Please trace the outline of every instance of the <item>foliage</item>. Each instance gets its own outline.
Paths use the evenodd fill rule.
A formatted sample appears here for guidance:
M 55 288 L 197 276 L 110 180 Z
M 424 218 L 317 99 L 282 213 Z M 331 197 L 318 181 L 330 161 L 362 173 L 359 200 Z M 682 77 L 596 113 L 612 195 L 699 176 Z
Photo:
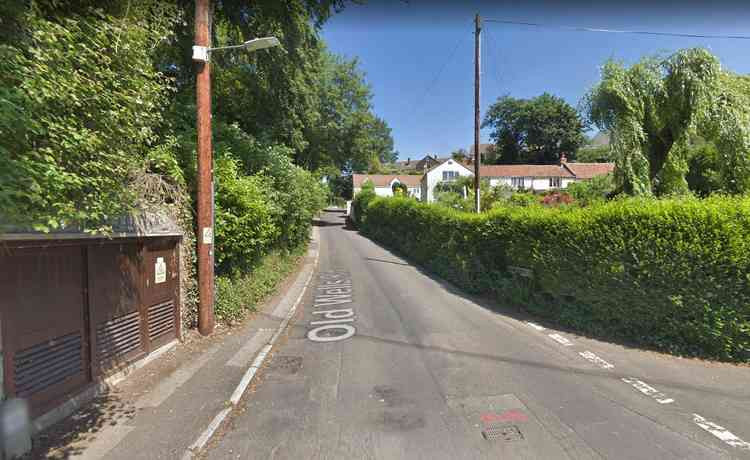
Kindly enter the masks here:
M 740 193 L 750 189 L 750 111 L 749 107 L 750 97 L 748 79 L 722 70 L 717 58 L 703 48 L 681 50 L 666 58 L 646 57 L 629 68 L 610 60 L 602 67 L 602 80 L 586 97 L 585 104 L 590 120 L 611 133 L 612 149 L 617 164 L 616 177 L 619 188 L 626 193 L 636 195 L 661 195 L 685 193 L 689 190 L 686 178 L 689 168 L 690 154 L 689 141 L 698 134 L 715 143 L 721 158 L 720 166 L 721 190 L 731 193 Z
M 362 185 L 361 191 L 354 197 L 352 205 L 353 220 L 354 226 L 358 228 L 363 224 L 365 215 L 365 210 L 369 203 L 376 198 L 376 196 L 372 182 L 367 182 Z
M 603 202 L 606 198 L 614 193 L 615 189 L 614 177 L 611 173 L 606 175 L 596 176 L 584 181 L 578 181 L 570 183 L 566 188 L 566 192 L 572 196 L 579 205 L 586 206 L 599 202 Z
M 227 156 L 217 159 L 214 169 L 216 185 L 215 226 L 215 255 L 218 273 L 227 273 L 246 269 L 262 257 L 280 237 L 282 230 L 275 221 L 280 212 L 269 199 L 273 190 L 270 180 L 262 176 L 246 176 L 241 174 L 239 161 Z
M 362 231 L 471 292 L 490 293 L 510 305 L 519 306 L 582 332 L 619 339 L 672 352 L 749 362 L 750 358 L 750 277 L 750 239 L 750 198 L 716 197 L 700 200 L 691 198 L 656 200 L 641 198 L 622 199 L 585 208 L 550 209 L 545 207 L 505 208 L 478 215 L 398 198 L 374 199 L 366 209 Z M 532 280 L 519 279 L 509 267 L 531 268 Z M 429 234 L 439 238 L 423 238 Z
M 577 162 L 587 162 L 591 163 L 604 162 L 610 162 L 614 159 L 611 147 L 608 144 L 603 146 L 593 147 L 582 147 L 577 150 L 575 157 Z
M 270 296 L 284 279 L 297 267 L 300 259 L 304 254 L 307 245 L 304 244 L 290 251 L 275 249 L 262 256 L 247 273 L 231 275 L 224 275 L 216 277 L 216 297 L 215 312 L 217 320 L 230 324 L 242 320 L 248 312 L 256 311 L 257 305 Z
M 585 126 L 576 110 L 561 98 L 546 93 L 531 99 L 518 99 L 508 96 L 500 97 L 487 111 L 482 126 L 491 128 L 492 132 L 490 136 L 495 146 L 496 161 L 501 164 L 520 163 L 535 163 L 554 164 L 558 163 L 562 154 L 566 154 L 570 160 L 574 160 L 575 153 L 585 142 L 584 130 Z
M 133 175 L 142 168 L 153 149 L 160 149 L 158 129 L 162 122 L 161 110 L 167 100 L 169 81 L 154 68 L 150 51 L 171 35 L 170 28 L 178 17 L 177 10 L 157 3 L 139 18 L 117 18 L 84 6 L 79 13 L 45 18 L 34 6 L 24 10 L 20 19 L 24 32 L 0 44 L 0 158 L 0 207 L 2 216 L 11 223 L 46 231 L 68 226 L 78 226 L 91 231 L 106 229 L 109 221 L 129 211 L 134 197 L 127 190 Z
M 459 148 L 451 153 L 451 158 L 459 162 L 463 162 L 467 160 L 469 158 L 469 154 L 465 149 L 461 148 Z
M 392 192 L 394 196 L 401 196 L 405 197 L 409 196 L 408 189 L 408 187 L 404 184 L 400 182 L 397 182 L 393 184 L 392 188 Z

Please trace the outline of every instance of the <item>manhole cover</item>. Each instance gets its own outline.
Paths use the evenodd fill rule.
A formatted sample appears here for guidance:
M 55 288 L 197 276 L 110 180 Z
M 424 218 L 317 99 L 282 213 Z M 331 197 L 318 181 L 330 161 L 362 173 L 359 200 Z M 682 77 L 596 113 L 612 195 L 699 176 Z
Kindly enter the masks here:
M 489 426 L 482 430 L 482 436 L 489 441 L 505 441 L 507 442 L 523 440 L 523 436 L 519 428 L 514 425 L 505 425 L 503 426 Z

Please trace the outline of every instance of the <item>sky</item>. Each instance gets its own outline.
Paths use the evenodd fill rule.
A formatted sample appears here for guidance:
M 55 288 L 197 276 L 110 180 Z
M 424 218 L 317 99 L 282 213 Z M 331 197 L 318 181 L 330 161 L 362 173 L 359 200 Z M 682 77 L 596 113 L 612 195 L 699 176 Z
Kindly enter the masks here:
M 363 5 L 350 4 L 324 24 L 321 33 L 331 51 L 349 58 L 357 58 L 373 93 L 374 112 L 389 124 L 400 159 L 421 158 L 426 154 L 446 155 L 459 148 L 469 148 L 473 142 L 474 16 L 477 12 L 484 18 L 568 26 L 714 35 L 750 35 L 750 7 L 738 1 L 640 1 L 600 0 L 596 2 L 530 0 L 510 2 L 498 1 L 373 0 Z M 519 98 L 530 98 L 546 92 L 562 97 L 576 108 L 587 90 L 599 81 L 600 66 L 610 57 L 631 65 L 644 55 L 668 54 L 681 48 L 705 47 L 718 56 L 724 68 L 740 73 L 750 73 L 750 40 L 668 37 L 582 32 L 483 22 L 482 34 L 481 115 L 499 97 L 506 94 Z M 483 129 L 481 142 L 488 142 L 490 130 Z

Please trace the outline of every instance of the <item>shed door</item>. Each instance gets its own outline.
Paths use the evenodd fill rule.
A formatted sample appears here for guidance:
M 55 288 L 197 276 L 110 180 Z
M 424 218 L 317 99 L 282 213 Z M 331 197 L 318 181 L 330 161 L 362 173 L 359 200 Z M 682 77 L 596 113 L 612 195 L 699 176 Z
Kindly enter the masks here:
M 149 351 L 153 351 L 160 346 L 174 340 L 177 336 L 179 319 L 177 304 L 179 284 L 179 268 L 176 241 L 168 239 L 147 241 L 143 254 L 144 298 L 143 304 L 146 310 L 147 327 L 150 346 Z
M 82 247 L 65 247 L 16 249 L 3 249 L 4 253 L 0 254 L 0 308 L 2 312 L 2 328 L 5 370 L 8 374 L 5 379 L 6 393 L 27 399 L 35 416 L 52 408 L 69 394 L 81 388 L 89 381 L 84 316 L 85 303 L 84 294 L 84 263 Z
M 89 289 L 89 303 L 92 350 L 92 367 L 95 376 L 100 376 L 129 363 L 137 359 L 145 353 L 145 339 L 143 322 L 139 308 L 141 300 L 141 282 L 139 274 L 140 258 L 138 246 L 134 241 L 126 243 L 93 245 L 88 247 Z

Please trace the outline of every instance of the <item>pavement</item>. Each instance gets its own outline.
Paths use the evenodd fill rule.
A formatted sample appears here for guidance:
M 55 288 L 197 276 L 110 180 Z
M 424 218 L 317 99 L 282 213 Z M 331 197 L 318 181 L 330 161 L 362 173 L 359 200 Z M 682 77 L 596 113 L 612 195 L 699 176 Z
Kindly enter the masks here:
M 551 459 L 750 459 L 750 367 L 676 357 L 588 338 L 539 321 L 485 299 L 468 296 L 344 225 L 345 217 L 339 210 L 326 212 L 316 225 L 311 249 L 301 269 L 261 311 L 244 324 L 209 337 L 190 340 L 138 370 L 101 399 L 37 440 L 34 458 L 137 459 L 257 459 L 447 459 L 472 458 Z
M 106 459 L 174 459 L 191 458 L 197 442 L 211 434 L 208 428 L 218 415 L 228 411 L 254 380 L 256 360 L 268 349 L 271 341 L 284 338 L 282 332 L 286 329 L 289 313 L 293 311 L 315 268 L 318 250 L 318 231 L 315 227 L 308 252 L 299 268 L 281 287 L 278 294 L 267 301 L 241 325 L 230 328 L 218 328 L 212 337 L 205 338 L 192 331 L 185 341 L 132 373 L 103 395 L 70 417 L 36 436 L 30 458 L 77 459 L 91 460 Z
M 557 459 L 750 459 L 750 367 L 680 358 L 583 337 L 481 299 L 469 296 L 345 226 L 342 212 L 326 212 L 320 224 L 320 265 L 292 321 L 287 340 L 275 347 L 252 392 L 243 397 L 223 427 L 215 433 L 201 455 L 207 459 L 262 458 L 285 459 L 447 459 L 468 458 Z

